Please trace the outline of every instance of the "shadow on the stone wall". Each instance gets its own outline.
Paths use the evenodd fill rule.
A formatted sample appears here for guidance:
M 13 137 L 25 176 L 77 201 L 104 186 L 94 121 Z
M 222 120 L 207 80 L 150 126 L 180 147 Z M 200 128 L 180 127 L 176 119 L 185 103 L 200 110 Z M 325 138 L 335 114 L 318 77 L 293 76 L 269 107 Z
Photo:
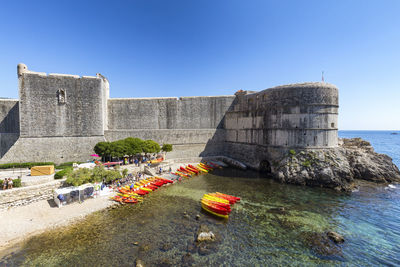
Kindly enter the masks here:
M 225 118 L 225 114 L 218 124 L 216 128 L 215 134 L 208 141 L 206 144 L 205 149 L 201 152 L 199 156 L 201 157 L 218 156 L 230 156 L 225 154 L 230 151 L 226 151 L 225 142 L 227 135 L 226 137 L 225 122 Z M 225 113 L 233 110 L 234 106 L 237 102 L 237 96 L 232 102 L 229 107 L 226 111 Z
M 4 118 L 0 123 L 0 158 L 1 158 L 6 154 L 19 138 L 20 133 L 19 132 L 20 127 L 19 126 L 19 107 L 18 103 L 12 107 Z

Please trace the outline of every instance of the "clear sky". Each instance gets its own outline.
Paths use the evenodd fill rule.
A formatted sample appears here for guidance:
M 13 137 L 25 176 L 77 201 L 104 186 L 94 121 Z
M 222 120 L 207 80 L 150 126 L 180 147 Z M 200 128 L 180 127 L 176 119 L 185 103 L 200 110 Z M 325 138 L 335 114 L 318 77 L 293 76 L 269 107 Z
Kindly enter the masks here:
M 143 97 L 215 95 L 232 95 L 237 89 L 260 90 L 283 84 L 321 80 L 321 71 L 325 71 L 325 80 L 338 86 L 340 91 L 339 129 L 400 129 L 400 0 L 314 0 L 295 1 L 191 0 L 91 1 L 20 1 L 0 1 L 0 97 L 18 98 L 17 64 L 23 62 L 33 71 L 87 75 L 103 74 L 110 80 L 110 97 Z

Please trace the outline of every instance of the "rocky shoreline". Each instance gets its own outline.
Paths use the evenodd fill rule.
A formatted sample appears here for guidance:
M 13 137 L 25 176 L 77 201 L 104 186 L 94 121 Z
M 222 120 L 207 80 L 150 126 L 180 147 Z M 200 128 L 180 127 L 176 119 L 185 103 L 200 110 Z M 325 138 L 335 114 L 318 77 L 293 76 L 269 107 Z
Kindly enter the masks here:
M 316 149 L 290 150 L 287 156 L 283 157 L 280 161 L 274 162 L 272 168 L 272 176 L 277 180 L 284 183 L 331 188 L 340 191 L 352 191 L 356 186 L 355 180 L 365 180 L 377 183 L 387 183 L 400 182 L 400 172 L 397 166 L 393 163 L 391 158 L 384 154 L 376 153 L 370 143 L 360 138 L 355 138 L 347 139 L 339 139 L 339 147 L 328 149 Z

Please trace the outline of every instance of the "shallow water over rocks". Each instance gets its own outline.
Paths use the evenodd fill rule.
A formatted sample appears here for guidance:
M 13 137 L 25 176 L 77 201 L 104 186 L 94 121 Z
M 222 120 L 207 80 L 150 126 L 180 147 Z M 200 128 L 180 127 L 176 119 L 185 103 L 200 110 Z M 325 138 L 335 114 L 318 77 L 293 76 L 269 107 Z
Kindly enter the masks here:
M 15 266 L 27 265 L 44 266 L 133 266 L 138 259 L 146 266 L 266 266 L 283 265 L 287 266 L 322 265 L 360 265 L 365 266 L 388 265 L 400 265 L 400 190 L 395 188 L 388 190 L 383 186 L 362 186 L 359 191 L 350 194 L 340 193 L 327 189 L 280 184 L 269 179 L 260 177 L 257 173 L 226 169 L 190 179 L 171 186 L 162 188 L 151 194 L 142 203 L 134 205 L 124 205 L 118 208 L 101 211 L 88 216 L 84 221 L 36 236 L 19 246 L 18 250 L 13 254 L 0 259 L 0 265 Z M 233 210 L 228 220 L 222 220 L 209 215 L 201 210 L 200 199 L 205 192 L 222 192 L 241 197 L 242 201 L 234 205 Z M 215 234 L 215 241 L 196 243 L 199 226 L 205 226 Z M 338 245 L 325 236 L 328 231 L 334 231 L 344 236 L 345 242 Z

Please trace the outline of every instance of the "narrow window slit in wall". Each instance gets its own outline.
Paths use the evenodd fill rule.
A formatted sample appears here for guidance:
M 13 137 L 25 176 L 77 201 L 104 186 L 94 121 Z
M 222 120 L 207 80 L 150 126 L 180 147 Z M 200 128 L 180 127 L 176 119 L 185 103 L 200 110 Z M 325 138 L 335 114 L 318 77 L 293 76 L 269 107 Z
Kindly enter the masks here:
M 65 90 L 61 89 L 60 88 L 57 92 L 58 104 L 65 104 L 66 102 L 66 94 Z

